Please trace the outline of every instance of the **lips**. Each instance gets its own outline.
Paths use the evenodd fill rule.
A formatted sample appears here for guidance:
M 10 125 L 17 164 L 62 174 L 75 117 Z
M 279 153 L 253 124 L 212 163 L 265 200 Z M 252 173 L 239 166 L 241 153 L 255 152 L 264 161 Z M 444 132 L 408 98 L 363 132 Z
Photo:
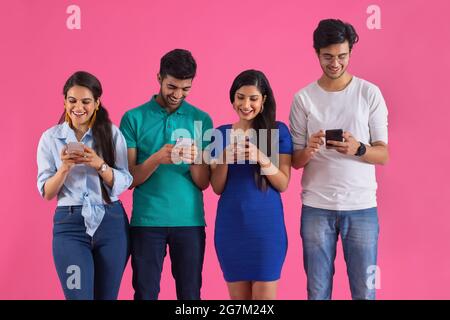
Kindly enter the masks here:
M 328 70 L 332 73 L 338 73 L 340 70 L 340 68 L 328 68 Z
M 240 112 L 245 115 L 251 115 L 249 114 L 253 113 L 253 109 L 247 109 L 249 110 L 245 109 L 239 109 Z
M 179 104 L 181 101 L 181 99 L 173 99 L 173 98 L 169 96 L 168 99 L 169 103 L 174 104 Z
M 84 112 L 75 111 L 70 112 L 77 117 L 79 118 L 87 114 L 87 112 L 83 111 Z

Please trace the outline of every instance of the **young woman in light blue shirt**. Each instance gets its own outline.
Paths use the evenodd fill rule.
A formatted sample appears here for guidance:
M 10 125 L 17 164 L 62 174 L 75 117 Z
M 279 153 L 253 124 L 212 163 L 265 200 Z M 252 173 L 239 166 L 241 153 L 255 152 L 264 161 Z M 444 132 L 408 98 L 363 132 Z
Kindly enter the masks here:
M 53 240 L 53 253 L 55 265 L 61 282 L 66 299 L 117 299 L 123 272 L 129 257 L 129 249 L 128 218 L 118 196 L 132 184 L 132 177 L 128 170 L 126 142 L 118 128 L 112 124 L 107 111 L 101 104 L 102 87 L 96 76 L 80 71 L 73 74 L 67 81 L 63 89 L 64 99 L 64 112 L 58 124 L 44 132 L 39 142 L 37 154 L 38 170 L 37 186 L 42 196 L 48 201 L 57 196 L 58 204 L 54 217 Z

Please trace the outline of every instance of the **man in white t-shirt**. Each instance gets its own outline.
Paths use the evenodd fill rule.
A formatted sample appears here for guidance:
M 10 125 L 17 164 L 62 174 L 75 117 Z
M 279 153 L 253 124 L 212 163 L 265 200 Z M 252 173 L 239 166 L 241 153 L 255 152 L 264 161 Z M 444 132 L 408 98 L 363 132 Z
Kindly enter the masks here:
M 359 39 L 354 27 L 339 20 L 327 19 L 320 22 L 314 33 L 314 45 L 323 74 L 319 80 L 312 83 L 295 94 L 290 113 L 290 124 L 295 150 L 291 164 L 295 169 L 304 168 L 302 179 L 302 201 L 301 234 L 303 245 L 304 266 L 307 276 L 308 299 L 331 299 L 337 241 L 341 237 L 350 285 L 352 299 L 375 299 L 375 278 L 377 269 L 377 248 L 379 227 L 377 210 L 375 164 L 386 164 L 388 158 L 387 135 L 387 107 L 378 87 L 347 72 L 353 46 Z M 342 129 L 338 138 L 329 136 L 330 140 L 326 140 L 326 130 Z

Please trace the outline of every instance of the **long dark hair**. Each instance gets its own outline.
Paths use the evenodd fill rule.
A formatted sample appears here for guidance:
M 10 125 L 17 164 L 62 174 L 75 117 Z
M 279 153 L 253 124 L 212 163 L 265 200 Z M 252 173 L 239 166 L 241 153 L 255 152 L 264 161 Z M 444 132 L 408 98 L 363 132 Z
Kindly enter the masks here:
M 101 102 L 100 102 L 92 128 L 93 139 L 94 143 L 93 148 L 99 156 L 101 156 L 108 165 L 113 168 L 115 167 L 115 146 L 113 142 L 112 129 L 112 124 L 107 111 L 104 107 Z M 65 99 L 67 98 L 67 94 L 70 88 L 74 86 L 80 86 L 85 87 L 91 91 L 96 102 L 102 96 L 102 87 L 100 81 L 93 75 L 84 71 L 78 71 L 73 74 L 66 82 L 63 89 L 63 94 Z M 107 203 L 111 203 L 111 200 L 107 191 L 99 176 L 103 200 Z M 65 110 L 57 124 L 61 124 L 65 122 L 66 111 Z
M 262 149 L 262 151 L 267 150 L 267 156 L 270 157 L 272 148 L 271 143 L 272 129 L 277 129 L 276 124 L 276 104 L 272 89 L 267 78 L 261 71 L 251 69 L 242 72 L 236 77 L 230 89 L 230 99 L 231 103 L 234 103 L 236 91 L 243 86 L 253 86 L 257 87 L 261 94 L 266 97 L 263 107 L 263 110 L 252 120 L 252 127 L 257 133 L 257 146 L 261 151 L 261 147 L 266 147 Z M 261 175 L 259 166 L 255 166 L 255 181 L 259 189 L 263 190 L 267 190 L 269 182 L 266 177 Z M 267 129 L 267 146 L 261 146 L 262 142 L 259 139 L 259 129 Z

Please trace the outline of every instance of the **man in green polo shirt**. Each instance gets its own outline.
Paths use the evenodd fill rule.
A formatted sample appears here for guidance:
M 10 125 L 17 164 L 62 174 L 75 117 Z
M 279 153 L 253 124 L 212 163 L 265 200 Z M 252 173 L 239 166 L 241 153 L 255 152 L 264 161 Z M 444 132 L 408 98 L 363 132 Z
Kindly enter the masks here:
M 145 299 L 157 300 L 160 289 L 160 281 L 164 258 L 168 245 L 172 267 L 172 273 L 176 282 L 177 298 L 181 300 L 193 300 L 200 299 L 201 279 L 205 246 L 205 226 L 202 190 L 209 186 L 209 167 L 202 159 L 202 151 L 209 141 L 203 142 L 203 135 L 206 130 L 212 129 L 212 121 L 209 115 L 185 101 L 190 91 L 196 71 L 196 63 L 189 50 L 175 49 L 161 57 L 160 71 L 157 75 L 161 90 L 148 102 L 125 113 L 122 119 L 120 128 L 127 142 L 129 168 L 133 178 L 133 207 L 130 232 L 133 275 L 134 298 L 138 300 Z

